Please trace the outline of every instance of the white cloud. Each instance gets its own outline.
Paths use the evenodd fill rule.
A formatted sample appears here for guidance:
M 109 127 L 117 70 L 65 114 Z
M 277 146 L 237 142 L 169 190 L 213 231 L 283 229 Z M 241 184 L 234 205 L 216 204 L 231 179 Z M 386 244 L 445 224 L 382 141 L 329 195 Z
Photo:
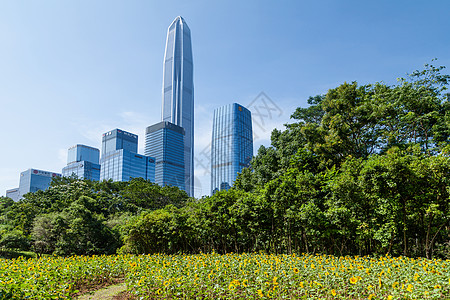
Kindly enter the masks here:
M 145 114 L 139 112 L 131 111 L 127 111 L 119 114 L 121 120 L 121 124 L 125 124 L 122 129 L 138 135 L 139 136 L 138 141 L 138 152 L 143 154 L 145 147 L 145 131 L 147 127 L 161 121 L 159 119 L 155 120 L 150 120 L 149 116 Z
M 125 111 L 127 112 L 123 112 L 119 113 L 119 115 L 126 124 L 133 127 L 134 126 L 141 125 L 145 126 L 145 124 L 147 124 L 149 120 L 148 115 L 142 113 L 131 111 Z
M 106 120 L 91 120 L 88 122 L 83 122 L 76 127 L 79 129 L 82 136 L 92 142 L 91 146 L 97 147 L 101 147 L 101 142 L 102 134 L 111 130 L 118 128 L 138 135 L 138 152 L 143 154 L 145 145 L 145 130 L 147 126 L 157 123 L 159 120 L 153 120 L 147 115 L 139 112 L 131 111 L 117 112 L 117 118 Z
M 57 153 L 58 153 L 57 155 L 59 163 L 63 165 L 66 165 L 67 161 L 68 149 L 64 149 L 60 148 Z
M 88 140 L 92 142 L 91 146 L 98 147 L 100 147 L 102 134 L 108 131 L 109 130 L 114 129 L 111 125 L 103 123 L 99 120 L 83 123 L 75 128 L 79 128 L 80 134 Z

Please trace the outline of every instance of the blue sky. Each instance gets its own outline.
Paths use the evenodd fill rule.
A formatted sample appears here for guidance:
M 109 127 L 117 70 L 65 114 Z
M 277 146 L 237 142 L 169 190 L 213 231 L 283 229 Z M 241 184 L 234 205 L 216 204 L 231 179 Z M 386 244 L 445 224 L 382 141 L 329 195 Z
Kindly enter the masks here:
M 244 105 L 263 103 L 258 96 L 262 91 L 281 109 L 270 115 L 266 115 L 255 127 L 255 153 L 260 145 L 270 145 L 270 131 L 276 127 L 281 129 L 297 106 L 306 106 L 307 97 L 326 92 L 344 82 L 357 81 L 362 84 L 380 81 L 393 84 L 397 78 L 421 67 L 433 58 L 438 58 L 437 64 L 450 67 L 449 1 L 392 1 L 255 1 L 115 1 L 111 0 L 43 1 L 4 0 L 0 2 L 0 124 L 1 128 L 0 167 L 0 195 L 5 195 L 6 189 L 18 187 L 20 172 L 30 168 L 59 172 L 66 165 L 67 149 L 77 143 L 100 147 L 102 133 L 117 127 L 139 135 L 140 153 L 143 153 L 145 127 L 161 120 L 162 65 L 167 28 L 176 16 L 182 15 L 191 29 L 194 61 L 195 109 L 195 149 L 197 161 L 196 170 L 196 196 L 209 194 L 210 183 L 206 153 L 211 139 L 212 113 L 215 107 L 234 102 Z

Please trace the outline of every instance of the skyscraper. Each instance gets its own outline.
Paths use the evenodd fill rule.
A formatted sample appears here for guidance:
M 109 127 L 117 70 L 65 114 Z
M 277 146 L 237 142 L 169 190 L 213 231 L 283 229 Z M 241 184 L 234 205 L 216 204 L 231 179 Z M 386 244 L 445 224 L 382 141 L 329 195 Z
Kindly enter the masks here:
M 99 159 L 100 153 L 99 149 L 85 145 L 79 144 L 73 146 L 68 149 L 68 154 L 67 163 L 69 164 L 73 162 L 86 161 L 92 162 L 97 164 L 99 163 Z
M 137 153 L 138 147 L 138 136 L 132 133 L 127 132 L 119 129 L 115 129 L 102 135 L 102 155 L 103 155 L 109 152 L 117 150 L 122 149 L 132 152 Z
M 68 155 L 67 166 L 62 169 L 63 176 L 68 177 L 75 174 L 78 178 L 83 179 L 96 180 L 97 182 L 100 178 L 99 149 L 83 145 L 78 144 L 73 146 L 68 149 Z
M 140 177 L 154 182 L 155 178 L 155 159 L 152 157 L 148 157 L 137 153 L 138 141 L 138 136 L 133 134 L 119 129 L 115 129 L 104 134 L 102 140 L 102 156 L 100 161 L 101 165 L 100 180 L 106 180 L 111 179 L 114 181 L 127 181 L 131 179 Z
M 145 155 L 155 157 L 156 164 L 155 169 L 155 183 L 156 183 L 162 186 L 169 185 L 176 186 L 183 190 L 185 190 L 184 150 L 184 129 L 181 127 L 169 122 L 161 122 L 154 125 L 147 127 L 146 132 Z
M 238 174 L 244 167 L 248 167 L 253 155 L 253 144 L 251 112 L 241 105 L 235 103 L 223 106 L 214 110 L 211 152 L 211 189 L 213 194 L 219 190 L 227 190 L 232 186 Z
M 179 16 L 172 23 L 168 28 L 163 71 L 163 88 L 162 111 L 162 121 L 170 122 L 181 127 L 185 130 L 184 141 L 185 189 L 190 196 L 193 196 L 194 186 L 194 166 L 193 162 L 194 152 L 194 96 L 193 73 L 193 64 L 190 29 L 183 18 Z

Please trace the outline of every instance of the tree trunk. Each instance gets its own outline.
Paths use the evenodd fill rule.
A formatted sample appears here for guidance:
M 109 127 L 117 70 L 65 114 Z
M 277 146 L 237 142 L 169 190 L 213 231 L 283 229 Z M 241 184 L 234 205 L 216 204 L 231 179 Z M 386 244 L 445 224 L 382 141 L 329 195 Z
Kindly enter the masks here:
M 426 236 L 425 245 L 426 258 L 429 259 L 431 259 L 430 246 L 430 239 L 431 229 L 431 225 L 433 218 L 433 216 L 430 216 L 430 221 L 428 223 Z
M 402 203 L 403 221 L 403 243 L 404 247 L 403 254 L 405 256 L 407 256 L 408 252 L 407 238 L 406 231 L 407 233 L 406 222 L 406 200 L 403 200 Z
M 302 230 L 302 234 L 305 247 L 306 253 L 309 253 L 309 250 L 307 238 L 306 234 L 304 230 Z
M 394 240 L 394 236 L 392 232 L 391 236 L 390 245 L 389 243 L 388 253 L 387 251 L 386 255 L 390 254 L 390 252 L 391 252 Z

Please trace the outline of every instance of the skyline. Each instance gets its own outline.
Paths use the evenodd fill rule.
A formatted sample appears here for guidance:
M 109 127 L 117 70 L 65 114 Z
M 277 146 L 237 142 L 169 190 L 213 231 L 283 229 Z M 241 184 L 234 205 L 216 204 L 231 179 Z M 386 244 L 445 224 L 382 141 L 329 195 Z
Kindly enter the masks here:
M 304 1 L 275 4 L 265 1 L 214 3 L 198 1 L 187 4 L 179 0 L 164 5 L 142 1 L 124 4 L 118 1 L 79 1 L 75 3 L 54 1 L 27 3 L 23 1 L 4 1 L 0 6 L 0 35 L 4 44 L 0 49 L 0 91 L 2 139 L 4 143 L 0 154 L 0 195 L 5 195 L 6 190 L 18 186 L 20 173 L 30 168 L 60 173 L 66 164 L 68 148 L 76 144 L 84 144 L 101 149 L 101 134 L 117 127 L 139 135 L 139 154 L 143 153 L 146 126 L 160 122 L 160 111 L 164 46 L 168 25 L 178 14 L 185 18 L 194 34 L 192 42 L 195 64 L 195 135 L 196 178 L 204 195 L 210 192 L 210 178 L 205 151 L 211 142 L 212 110 L 225 104 L 237 102 L 250 109 L 255 119 L 253 125 L 255 133 L 254 154 L 261 144 L 270 145 L 270 131 L 275 127 L 281 130 L 296 107 L 306 105 L 307 97 L 324 93 L 344 82 L 373 83 L 380 80 L 394 85 L 395 79 L 415 70 L 437 57 L 435 64 L 450 67 L 450 42 L 446 37 L 450 22 L 446 15 L 450 7 L 448 1 L 431 1 L 413 4 L 409 1 L 362 3 L 355 1 Z M 261 92 L 280 108 L 269 118 L 264 118 L 251 107 L 258 109 Z

